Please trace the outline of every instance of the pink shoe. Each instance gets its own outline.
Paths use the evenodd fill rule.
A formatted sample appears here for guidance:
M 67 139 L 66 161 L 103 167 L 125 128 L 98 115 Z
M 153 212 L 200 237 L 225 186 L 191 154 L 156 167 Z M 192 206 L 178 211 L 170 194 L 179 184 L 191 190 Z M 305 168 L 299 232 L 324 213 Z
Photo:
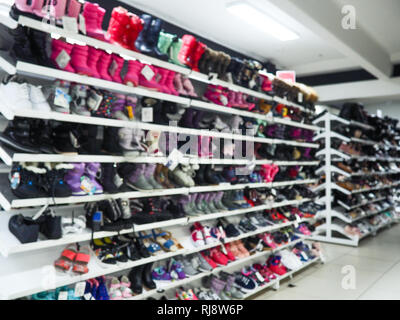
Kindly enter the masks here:
M 177 91 L 179 95 L 185 96 L 189 96 L 188 92 L 184 89 L 182 79 L 182 75 L 179 73 L 175 73 L 173 80 L 174 87 Z
M 271 172 L 270 174 L 271 182 L 275 180 L 274 179 L 276 175 L 279 171 L 279 166 L 278 166 L 274 164 L 273 163 Z
M 67 10 L 66 8 L 67 14 L 67 16 L 77 18 L 78 20 L 82 5 L 78 0 L 70 0 L 69 3 Z
M 174 82 L 175 77 L 176 73 L 177 72 L 171 71 L 169 71 L 167 76 L 165 84 L 173 95 L 179 96 L 179 92 L 175 89 Z
M 101 26 L 106 11 L 102 8 L 96 3 L 85 2 L 83 9 L 83 15 L 85 19 L 86 29 L 87 35 L 97 39 L 103 41 L 105 40 L 105 36 Z
M 92 76 L 93 74 L 91 70 L 88 66 L 87 64 L 88 58 L 89 47 L 87 46 L 74 45 L 71 54 L 71 61 L 70 61 L 73 68 L 75 69 L 76 73 L 83 75 Z
M 113 53 L 112 58 L 109 68 L 109 73 L 112 78 L 114 82 L 121 83 L 122 83 L 121 72 L 122 69 L 124 65 L 125 60 L 121 57 Z
M 141 64 L 138 60 L 129 60 L 128 63 L 128 69 L 127 73 L 124 78 L 124 84 L 137 87 L 139 84 L 139 75 L 144 66 L 145 65 Z
M 166 84 L 167 79 L 169 75 L 169 70 L 157 67 L 154 67 L 154 68 L 157 72 L 154 79 L 157 84 L 161 87 L 161 92 L 168 94 L 172 94 L 171 90 L 170 90 Z
M 67 0 L 35 0 L 37 1 L 33 1 L 34 5 L 34 9 L 33 10 L 34 14 L 40 17 L 52 17 L 56 19 L 60 19 L 65 15 Z
M 103 51 L 96 49 L 93 47 L 89 47 L 88 54 L 87 67 L 91 70 L 92 76 L 96 78 L 101 79 L 101 77 L 97 70 L 97 65 L 99 60 L 103 53 Z
M 225 92 L 223 87 L 221 86 L 209 85 L 207 90 L 205 94 L 204 95 L 205 98 L 215 104 L 220 105 L 227 106 L 228 104 L 228 93 Z
M 63 65 L 58 64 L 63 62 L 61 61 L 60 60 L 61 56 L 60 55 L 63 51 L 66 53 L 71 57 L 71 53 L 73 48 L 73 45 L 62 41 L 60 40 L 53 39 L 52 42 L 52 50 L 51 59 L 57 68 L 66 71 L 75 73 L 75 69 L 71 66 L 71 59 L 67 64 Z
M 113 56 L 104 51 L 102 51 L 102 53 L 97 63 L 97 71 L 100 76 L 101 79 L 109 81 L 113 81 L 112 77 L 109 74 L 109 68 L 111 61 L 112 57 Z
M 184 89 L 188 92 L 189 96 L 194 97 L 198 97 L 190 80 L 188 79 L 190 78 L 184 77 L 182 76 L 183 81 L 183 85 Z
M 31 1 L 28 5 L 28 1 L 24 0 L 15 0 L 14 3 L 16 8 L 20 11 L 27 13 L 34 14 L 35 4 L 36 1 Z
M 268 164 L 263 164 L 265 165 L 261 165 L 260 175 L 264 178 L 264 181 L 268 183 L 271 182 L 272 182 L 271 172 L 273 169 L 272 165 Z

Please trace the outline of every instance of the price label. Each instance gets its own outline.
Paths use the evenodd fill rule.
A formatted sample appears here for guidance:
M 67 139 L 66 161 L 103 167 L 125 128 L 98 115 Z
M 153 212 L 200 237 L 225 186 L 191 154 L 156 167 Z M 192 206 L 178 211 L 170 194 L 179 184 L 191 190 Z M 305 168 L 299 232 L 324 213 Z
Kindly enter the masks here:
M 68 300 L 68 292 L 66 291 L 61 291 L 60 293 L 59 291 L 58 300 Z
M 142 122 L 153 122 L 153 108 L 151 107 L 145 107 L 147 108 L 142 108 Z
M 75 289 L 74 293 L 75 297 L 82 297 L 84 295 L 86 284 L 86 282 L 82 281 L 84 282 L 80 282 L 76 283 L 75 288 Z
M 178 149 L 174 149 L 170 154 L 167 160 L 167 161 L 164 165 L 172 171 L 177 167 L 183 157 L 183 155 Z
M 141 74 L 147 79 L 145 80 L 151 81 L 155 75 L 154 71 L 147 65 L 145 65 L 141 71 Z
M 64 16 L 62 17 L 63 27 L 64 29 L 72 33 L 78 34 L 78 24 L 77 19 L 73 17 Z
M 298 101 L 299 103 L 303 103 L 303 93 L 299 92 L 298 95 Z
M 108 72 L 109 70 L 109 74 L 113 77 L 114 76 L 116 71 L 118 67 L 118 66 L 117 62 L 113 59 L 112 63 L 111 63 Z
M 68 94 L 67 95 L 63 89 L 64 88 L 56 88 L 55 90 L 54 101 L 54 105 L 64 108 L 69 110 L 70 106 L 71 98 Z
M 88 293 L 84 295 L 84 299 L 87 300 L 95 300 L 92 295 L 91 293 Z
M 79 16 L 79 29 L 85 36 L 87 33 L 86 28 L 86 24 L 84 16 L 81 13 Z
M 56 59 L 56 62 L 60 69 L 65 69 L 71 59 L 71 58 L 68 53 L 64 50 L 62 50 L 59 54 Z

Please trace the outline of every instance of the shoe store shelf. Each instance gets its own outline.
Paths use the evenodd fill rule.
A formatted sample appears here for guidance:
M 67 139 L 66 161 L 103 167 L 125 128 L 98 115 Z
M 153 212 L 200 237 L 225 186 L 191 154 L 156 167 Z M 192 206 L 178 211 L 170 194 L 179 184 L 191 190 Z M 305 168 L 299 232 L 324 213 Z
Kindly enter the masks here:
M 374 130 L 376 129 L 372 126 L 359 122 L 352 120 L 350 121 L 350 125 L 359 127 L 366 130 Z
M 160 222 L 138 225 L 134 223 L 133 228 L 121 230 L 120 232 L 112 232 L 104 231 L 91 233 L 93 232 L 89 229 L 85 229 L 81 234 L 72 234 L 64 236 L 60 239 L 56 240 L 52 240 L 44 239 L 33 243 L 21 244 L 13 234 L 9 231 L 8 226 L 9 220 L 14 213 L 8 212 L 3 212 L 0 216 L 0 253 L 5 257 L 19 253 L 45 249 L 80 242 L 88 241 L 92 239 L 97 239 L 107 237 L 111 237 L 124 234 L 174 226 L 186 226 L 195 222 L 211 220 L 217 219 L 223 217 L 227 217 L 244 214 L 257 211 L 275 208 L 291 205 L 295 206 L 312 200 L 310 199 L 303 199 L 301 200 L 285 201 L 279 202 L 269 205 L 262 205 L 249 208 L 215 213 L 169 220 Z
M 83 43 L 101 49 L 118 54 L 125 58 L 139 60 L 144 63 L 148 63 L 183 74 L 194 80 L 222 86 L 234 91 L 241 92 L 257 98 L 273 101 L 298 108 L 302 111 L 311 113 L 311 111 L 298 104 L 286 100 L 279 97 L 272 97 L 266 94 L 243 87 L 224 81 L 215 78 L 208 75 L 193 71 L 187 68 L 183 67 L 132 51 L 121 47 L 117 45 L 112 44 L 79 34 L 71 32 L 62 28 L 50 25 L 25 16 L 20 16 L 17 22 L 8 17 L 2 19 L 1 23 L 9 25 L 15 28 L 18 24 L 51 34 L 55 34 L 68 39 L 67 41 Z M 14 75 L 18 70 L 8 68 L 7 72 Z M 302 127 L 317 131 L 317 127 L 309 126 L 306 127 L 299 123 Z M 293 123 L 287 125 L 297 125 Z M 253 117 L 255 115 L 249 115 Z
M 375 145 L 380 143 L 370 140 L 360 139 L 352 137 L 351 140 L 352 142 L 356 142 L 361 144 L 370 145 Z
M 236 266 L 241 265 L 254 260 L 273 254 L 291 246 L 293 246 L 302 241 L 305 240 L 301 238 L 279 247 L 275 249 L 257 252 L 245 258 L 239 259 L 232 262 L 225 266 L 219 266 L 211 271 L 205 271 L 193 276 L 188 277 L 184 279 L 171 282 L 155 281 L 157 285 L 156 289 L 146 291 L 141 294 L 135 296 L 125 300 L 142 300 L 152 296 L 158 293 L 162 292 L 191 283 L 202 278 L 213 274 L 215 275 L 224 270 Z M 266 284 L 266 286 L 262 286 L 263 289 L 272 285 L 277 281 L 281 279 L 277 279 Z
M 119 156 L 97 155 L 76 155 L 54 154 L 41 154 L 17 153 L 3 145 L 0 145 L 0 158 L 6 165 L 10 166 L 15 162 L 33 162 L 70 163 L 79 162 L 120 163 L 159 163 L 164 164 L 168 162 L 168 157 L 150 156 Z M 203 164 L 226 165 L 248 165 L 253 163 L 257 165 L 268 164 L 275 164 L 279 166 L 294 166 L 298 165 L 305 166 L 317 166 L 320 161 L 284 161 L 262 160 L 232 159 L 199 158 L 185 157 L 179 162 L 186 164 Z
M 79 196 L 73 196 L 66 198 L 43 198 L 19 199 L 12 193 L 11 189 L 5 188 L 0 194 L 0 204 L 6 212 L 11 209 L 50 205 L 72 204 L 92 202 L 95 202 L 112 198 L 114 199 L 155 197 L 162 196 L 179 195 L 202 192 L 210 192 L 232 190 L 241 190 L 247 187 L 252 188 L 269 188 L 290 185 L 311 184 L 319 181 L 315 179 L 309 179 L 307 180 L 298 180 L 285 182 L 267 183 L 255 183 L 231 185 L 232 184 L 222 184 L 218 186 L 203 186 L 187 188 L 165 189 L 160 189 L 145 191 L 136 191 L 113 194 L 106 194 Z M 9 185 L 8 176 L 7 174 L 0 174 L 0 184 L 5 186 Z
M 0 111 L 8 120 L 12 120 L 16 116 L 21 117 L 53 120 L 67 122 L 72 122 L 105 126 L 126 127 L 149 130 L 178 133 L 188 135 L 196 135 L 207 136 L 224 139 L 237 140 L 270 144 L 285 144 L 303 147 L 318 148 L 320 144 L 299 142 L 294 141 L 262 138 L 247 135 L 228 133 L 206 130 L 183 128 L 176 126 L 170 126 L 134 121 L 126 121 L 61 113 L 57 112 L 52 112 L 44 113 L 8 105 L 4 98 L 0 106 Z M 126 94 L 135 94 L 173 102 L 189 106 L 191 101 L 189 99 L 152 91 L 141 88 L 137 88 L 117 83 L 80 75 L 73 73 L 27 63 L 19 61 L 16 67 L 19 73 L 27 75 L 31 75 L 54 79 L 62 79 L 68 81 L 80 83 Z
M 356 190 L 351 191 L 352 194 L 363 193 L 363 192 L 374 191 L 381 190 L 394 187 L 399 185 L 400 183 L 400 182 L 396 182 L 389 185 L 386 185 L 373 188 Z
M 0 56 L 0 71 L 1 69 L 3 70 L 9 74 L 15 74 L 16 72 L 16 67 L 4 58 L 5 57 Z M 1 19 L 1 15 L 0 17 Z
M 290 271 L 283 275 L 278 277 L 277 279 L 270 282 L 263 286 L 260 286 L 244 295 L 244 299 L 246 299 L 264 290 L 265 289 L 278 284 L 285 279 L 293 276 L 293 274 L 305 269 L 306 268 L 312 264 L 313 264 L 320 260 L 320 257 L 317 257 L 313 259 L 304 263 L 301 267 L 295 270 Z
M 400 172 L 400 171 L 390 170 L 392 171 L 382 172 L 378 171 L 366 172 L 362 172 L 352 173 L 351 176 L 365 176 L 382 175 L 386 175 L 399 174 Z
M 167 259 L 180 255 L 185 255 L 204 250 L 216 246 L 221 245 L 221 242 L 211 244 L 194 251 L 189 249 L 184 249 L 173 252 L 164 253 L 135 261 L 131 261 L 124 263 L 119 263 L 116 265 L 107 265 L 99 263 L 93 252 L 91 252 L 91 259 L 88 265 L 89 273 L 82 275 L 75 275 L 71 273 L 61 273 L 57 271 L 52 264 L 48 264 L 49 261 L 55 261 L 60 253 L 54 250 L 54 254 L 46 254 L 41 267 L 31 269 L 15 273 L 0 277 L 0 299 L 3 300 L 15 299 L 37 293 L 43 291 L 52 290 L 59 287 L 76 283 L 100 276 L 119 272 L 133 268 L 137 266 Z M 278 229 L 288 225 L 287 223 L 275 226 Z M 247 234 L 243 234 L 241 238 L 245 238 Z M 230 239 L 229 242 L 234 240 Z
M 59 287 L 73 284 L 100 276 L 114 273 L 133 268 L 137 266 L 166 259 L 183 254 L 184 250 L 177 250 L 179 251 L 166 253 L 141 259 L 137 261 L 132 261 L 115 265 L 104 266 L 99 264 L 94 257 L 92 252 L 90 261 L 88 265 L 89 273 L 82 275 L 78 275 L 71 273 L 61 273 L 55 269 L 52 263 L 48 264 L 51 261 L 55 261 L 58 257 L 59 253 L 49 257 L 43 258 L 43 265 L 37 268 L 15 273 L 0 277 L 0 299 L 5 300 L 11 300 L 31 295 L 42 291 L 53 290 Z

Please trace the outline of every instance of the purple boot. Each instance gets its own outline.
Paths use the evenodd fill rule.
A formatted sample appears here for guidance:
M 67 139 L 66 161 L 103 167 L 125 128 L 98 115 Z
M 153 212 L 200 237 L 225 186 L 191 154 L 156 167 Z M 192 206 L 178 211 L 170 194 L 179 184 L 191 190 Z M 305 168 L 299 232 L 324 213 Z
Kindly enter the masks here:
M 96 181 L 96 177 L 101 165 L 100 163 L 87 163 L 86 166 L 85 170 L 85 174 L 90 180 L 90 181 L 95 189 L 94 192 L 94 194 L 101 194 L 105 191 L 103 191 L 103 187 Z
M 65 183 L 68 185 L 72 192 L 73 197 L 74 196 L 81 196 L 86 195 L 90 192 L 85 192 L 82 183 L 81 179 L 84 173 L 85 169 L 85 163 L 73 163 L 74 169 L 68 171 L 64 178 Z

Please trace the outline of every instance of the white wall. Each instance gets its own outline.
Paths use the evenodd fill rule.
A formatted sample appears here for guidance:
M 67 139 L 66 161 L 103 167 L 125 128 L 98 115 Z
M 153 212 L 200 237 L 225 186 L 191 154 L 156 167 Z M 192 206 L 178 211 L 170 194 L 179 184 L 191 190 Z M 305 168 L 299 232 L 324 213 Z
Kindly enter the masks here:
M 371 114 L 376 114 L 376 113 L 378 109 L 382 111 L 382 115 L 385 116 L 394 117 L 392 118 L 400 119 L 400 101 L 391 101 L 391 102 L 375 104 L 367 105 L 365 105 L 365 109 Z

